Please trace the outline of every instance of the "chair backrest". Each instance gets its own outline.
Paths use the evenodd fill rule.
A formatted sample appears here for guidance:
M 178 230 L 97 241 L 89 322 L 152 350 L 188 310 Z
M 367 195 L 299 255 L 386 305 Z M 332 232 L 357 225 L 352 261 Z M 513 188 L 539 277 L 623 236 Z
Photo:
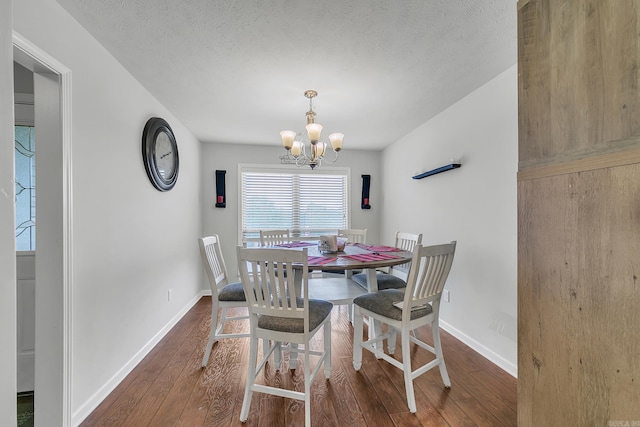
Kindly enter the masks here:
M 412 251 L 415 246 L 422 243 L 422 234 L 415 234 L 403 232 L 397 232 L 396 235 L 395 246 L 404 250 L 408 251 Z
M 419 306 L 431 302 L 436 312 L 439 308 L 440 299 L 453 262 L 456 246 L 456 240 L 450 243 L 432 246 L 428 246 L 416 245 L 415 247 L 405 293 L 404 307 Z
M 413 252 L 416 245 L 422 244 L 422 234 L 416 234 L 404 232 L 396 232 L 395 247 L 402 249 L 406 251 Z M 397 265 L 390 268 L 390 273 L 406 281 L 411 266 L 411 262 Z
M 282 230 L 260 230 L 260 236 L 261 246 L 271 246 L 286 243 L 290 243 L 290 232 L 287 228 Z
M 337 233 L 339 237 L 343 237 L 347 238 L 347 243 L 366 243 L 366 237 L 367 229 L 340 229 Z
M 212 235 L 198 239 L 202 261 L 206 270 L 212 293 L 212 297 L 216 297 L 220 288 L 228 284 L 228 276 L 220 245 L 220 240 L 218 235 Z
M 293 250 L 273 248 L 246 248 L 237 246 L 237 255 L 241 279 L 250 310 L 252 314 L 291 318 L 304 318 L 305 331 L 309 331 L 309 320 L 308 297 L 301 297 L 308 294 L 308 260 L 307 249 L 299 250 Z M 302 295 L 298 294 L 294 285 L 296 273 L 302 275 L 301 288 Z M 298 264 L 302 267 L 294 272 L 292 264 Z

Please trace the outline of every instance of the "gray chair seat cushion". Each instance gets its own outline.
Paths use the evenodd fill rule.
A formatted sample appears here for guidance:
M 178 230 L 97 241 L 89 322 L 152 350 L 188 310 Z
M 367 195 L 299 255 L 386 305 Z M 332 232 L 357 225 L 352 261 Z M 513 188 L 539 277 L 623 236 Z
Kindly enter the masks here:
M 402 320 L 402 310 L 392 304 L 404 301 L 404 291 L 393 289 L 388 289 L 373 293 L 369 293 L 355 298 L 352 303 L 372 312 L 398 321 Z M 415 309 L 411 312 L 411 320 L 416 319 L 430 314 L 433 310 L 431 305 L 428 305 L 423 308 Z
M 241 282 L 235 282 L 237 283 L 232 283 L 225 286 L 219 291 L 218 298 L 221 301 L 246 301 L 245 293 Z
M 391 274 L 383 273 L 379 273 L 376 275 L 378 284 L 378 290 L 393 289 L 399 289 L 404 288 L 407 286 L 405 281 Z M 366 273 L 362 273 L 358 274 L 353 274 L 352 279 L 361 286 L 367 289 L 367 277 Z
M 258 324 L 259 328 L 291 333 L 304 333 L 304 319 L 300 318 L 288 318 L 263 315 L 259 317 Z M 331 312 L 333 304 L 327 301 L 309 299 L 309 329 L 313 330 L 321 324 Z M 303 301 L 298 299 L 298 307 L 302 307 Z

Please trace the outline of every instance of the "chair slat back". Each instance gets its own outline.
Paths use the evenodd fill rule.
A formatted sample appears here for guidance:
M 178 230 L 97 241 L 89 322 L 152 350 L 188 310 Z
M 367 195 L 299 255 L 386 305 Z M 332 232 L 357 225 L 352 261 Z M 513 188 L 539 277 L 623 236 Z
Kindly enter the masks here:
M 228 284 L 228 276 L 220 245 L 220 240 L 218 235 L 212 235 L 198 239 L 201 257 L 210 285 L 212 292 L 216 292 L 223 287 Z
M 308 295 L 308 262 L 307 249 L 297 250 L 270 248 L 246 248 L 238 246 L 237 251 L 240 274 L 243 286 L 250 310 L 255 314 L 292 318 L 305 318 L 305 330 L 308 330 L 308 298 L 301 299 L 303 295 Z M 294 284 L 296 275 L 302 275 L 302 295 L 297 294 Z M 298 264 L 303 267 L 294 271 L 293 264 Z M 298 301 L 303 301 L 301 307 Z
M 401 249 L 412 252 L 414 248 L 417 244 L 421 244 L 422 238 L 422 233 L 416 234 L 409 233 L 403 232 L 396 232 L 396 239 L 395 246 Z
M 281 230 L 260 230 L 260 236 L 261 246 L 271 246 L 279 244 L 290 243 L 290 231 L 287 229 L 283 229 Z
M 343 237 L 347 238 L 347 242 L 352 243 L 366 243 L 366 237 L 367 229 L 340 229 L 337 233 L 339 237 Z
M 422 238 L 422 234 L 416 234 L 404 232 L 397 232 L 396 235 L 395 247 L 399 248 L 406 251 L 413 252 L 416 245 L 421 244 Z M 394 266 L 390 269 L 390 273 L 406 281 L 411 267 L 411 262 L 401 264 Z
M 418 305 L 433 301 L 439 302 L 444 287 L 451 268 L 454 257 L 456 246 L 456 242 L 454 241 L 448 244 L 429 246 L 416 245 L 414 249 L 414 253 L 405 292 L 405 306 L 410 305 Z

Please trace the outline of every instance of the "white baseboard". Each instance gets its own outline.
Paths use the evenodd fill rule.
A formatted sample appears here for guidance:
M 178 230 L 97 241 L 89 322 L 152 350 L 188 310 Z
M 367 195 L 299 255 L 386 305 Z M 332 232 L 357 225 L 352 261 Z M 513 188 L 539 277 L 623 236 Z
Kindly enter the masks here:
M 517 378 L 517 365 L 514 364 L 488 348 L 474 339 L 465 334 L 451 325 L 444 321 L 440 320 L 439 325 L 440 323 L 441 328 L 455 337 L 493 363 L 508 373 L 515 378 Z
M 180 320 L 200 299 L 204 295 L 211 294 L 210 290 L 204 291 L 204 290 L 199 293 L 190 301 L 150 340 L 114 375 L 94 394 L 72 414 L 72 426 L 78 426 L 120 383 L 142 360 L 160 341 Z

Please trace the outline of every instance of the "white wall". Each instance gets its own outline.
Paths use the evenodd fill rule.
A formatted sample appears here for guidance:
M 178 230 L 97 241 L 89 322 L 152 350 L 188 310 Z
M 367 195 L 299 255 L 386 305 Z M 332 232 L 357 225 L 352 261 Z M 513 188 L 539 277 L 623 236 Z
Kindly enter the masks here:
M 384 204 L 381 229 L 384 242 L 392 242 L 394 233 L 398 230 L 423 233 L 423 244 L 434 244 L 458 240 L 456 256 L 446 288 L 451 292 L 451 302 L 442 304 L 443 327 L 513 375 L 517 369 L 517 267 L 516 260 L 517 223 L 516 198 L 517 147 L 517 71 L 515 65 L 384 150 L 382 158 Z M 432 169 L 449 163 L 452 157 L 462 162 L 461 168 L 418 180 L 410 178 L 417 172 Z
M 235 248 L 238 243 L 238 218 L 240 205 L 238 199 L 238 164 L 243 163 L 277 165 L 281 155 L 286 154 L 279 144 L 278 135 L 274 135 L 274 146 L 240 145 L 203 143 L 201 151 L 203 223 L 202 227 L 203 235 L 219 234 L 222 244 L 223 253 L 229 274 L 234 278 L 237 273 L 237 266 Z M 373 242 L 378 241 L 381 206 L 380 151 L 349 150 L 346 144 L 337 162 L 326 166 L 349 167 L 351 171 L 350 191 L 351 195 L 351 228 L 367 228 L 367 239 Z M 215 170 L 227 170 L 225 177 L 227 203 L 225 208 L 215 208 Z M 361 210 L 360 205 L 363 173 L 371 175 L 371 185 L 370 202 L 373 209 Z M 295 171 L 298 167 L 291 165 L 282 165 Z M 210 288 L 205 278 L 205 290 Z
M 12 12 L 12 1 L 1 1 L 0 6 L 0 142 L 0 202 L 0 296 L 0 366 L 0 425 L 8 426 L 15 425 L 16 419 L 16 292 L 15 232 L 14 181 L 13 110 L 13 93 Z
M 158 339 L 159 331 L 164 332 L 199 295 L 202 279 L 198 250 L 195 241 L 201 226 L 199 142 L 109 54 L 53 0 L 23 0 L 14 3 L 14 29 L 20 34 L 72 71 L 72 189 L 73 199 L 72 344 L 71 365 L 72 410 L 74 424 L 82 420 L 108 393 Z M 173 191 L 163 193 L 156 191 L 147 178 L 142 162 L 141 137 L 145 122 L 152 116 L 161 116 L 170 123 L 178 141 L 181 173 Z M 173 299 L 169 303 L 167 291 L 173 289 Z M 2 230 L 7 229 L 3 214 Z

